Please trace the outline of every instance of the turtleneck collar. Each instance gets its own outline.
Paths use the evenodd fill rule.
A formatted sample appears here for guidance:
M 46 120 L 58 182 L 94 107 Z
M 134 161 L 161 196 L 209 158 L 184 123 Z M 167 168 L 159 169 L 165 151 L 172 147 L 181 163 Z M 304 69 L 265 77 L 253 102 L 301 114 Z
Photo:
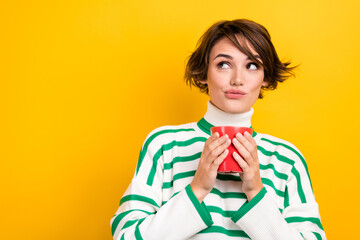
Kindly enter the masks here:
M 207 106 L 207 111 L 204 117 L 198 122 L 198 126 L 201 130 L 210 135 L 210 128 L 214 126 L 234 126 L 247 127 L 251 127 L 251 118 L 254 112 L 254 110 L 252 107 L 248 112 L 242 113 L 227 113 L 213 105 L 210 101 L 208 101 Z M 253 133 L 253 137 L 256 135 L 255 130 Z

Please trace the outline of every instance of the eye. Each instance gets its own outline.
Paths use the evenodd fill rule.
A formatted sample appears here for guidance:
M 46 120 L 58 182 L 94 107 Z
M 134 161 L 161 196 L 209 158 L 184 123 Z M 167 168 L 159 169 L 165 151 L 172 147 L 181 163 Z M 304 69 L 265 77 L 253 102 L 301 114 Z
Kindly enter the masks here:
M 259 67 L 257 63 L 251 62 L 253 63 L 248 63 L 247 66 L 248 69 L 253 70 L 257 70 Z
M 227 62 L 221 62 L 217 64 L 218 67 L 223 69 L 227 69 L 230 68 L 230 64 Z

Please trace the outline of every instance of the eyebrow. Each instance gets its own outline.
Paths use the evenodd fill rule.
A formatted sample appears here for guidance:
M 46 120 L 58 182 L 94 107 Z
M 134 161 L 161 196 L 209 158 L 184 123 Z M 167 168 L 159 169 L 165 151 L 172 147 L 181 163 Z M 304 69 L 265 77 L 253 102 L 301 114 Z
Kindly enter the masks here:
M 221 53 L 217 55 L 213 60 L 214 60 L 219 57 L 223 57 L 228 58 L 232 60 L 234 58 L 232 56 L 225 54 L 221 54 Z
M 232 56 L 225 54 L 221 53 L 217 55 L 213 60 L 214 60 L 219 57 L 224 57 L 232 60 L 234 58 Z M 261 59 L 259 55 L 258 55 L 254 55 L 254 57 L 259 59 L 260 61 Z M 249 56 L 248 58 L 247 56 L 247 60 L 250 60 Z

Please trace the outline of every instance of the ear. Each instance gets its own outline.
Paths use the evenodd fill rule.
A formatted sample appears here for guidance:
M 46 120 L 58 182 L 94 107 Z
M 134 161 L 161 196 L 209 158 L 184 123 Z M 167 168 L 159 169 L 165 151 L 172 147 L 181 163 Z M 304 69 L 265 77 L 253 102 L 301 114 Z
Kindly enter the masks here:
M 266 81 L 263 81 L 262 83 L 262 87 L 268 87 L 269 85 L 270 84 Z
M 205 80 L 199 80 L 200 83 L 204 85 L 208 84 L 207 83 L 207 81 Z

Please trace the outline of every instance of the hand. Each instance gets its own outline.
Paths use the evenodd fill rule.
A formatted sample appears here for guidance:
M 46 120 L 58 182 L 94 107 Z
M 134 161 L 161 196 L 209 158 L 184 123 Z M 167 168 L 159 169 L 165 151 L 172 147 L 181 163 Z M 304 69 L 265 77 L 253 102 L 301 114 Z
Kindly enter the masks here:
M 260 190 L 264 187 L 261 179 L 260 174 L 259 161 L 257 153 L 257 145 L 255 141 L 249 133 L 245 131 L 244 136 L 238 132 L 233 140 L 233 144 L 240 154 L 240 155 L 236 152 L 232 153 L 235 159 L 243 171 L 240 175 L 242 182 L 242 189 L 246 195 L 248 200 L 249 201 L 260 192 Z
M 202 202 L 206 195 L 212 190 L 215 183 L 218 168 L 228 154 L 229 151 L 227 149 L 231 143 L 231 141 L 227 134 L 219 138 L 219 133 L 215 133 L 209 137 L 205 143 L 203 151 L 201 155 L 198 167 L 193 179 L 192 183 L 190 185 L 196 197 L 198 198 L 199 202 Z

